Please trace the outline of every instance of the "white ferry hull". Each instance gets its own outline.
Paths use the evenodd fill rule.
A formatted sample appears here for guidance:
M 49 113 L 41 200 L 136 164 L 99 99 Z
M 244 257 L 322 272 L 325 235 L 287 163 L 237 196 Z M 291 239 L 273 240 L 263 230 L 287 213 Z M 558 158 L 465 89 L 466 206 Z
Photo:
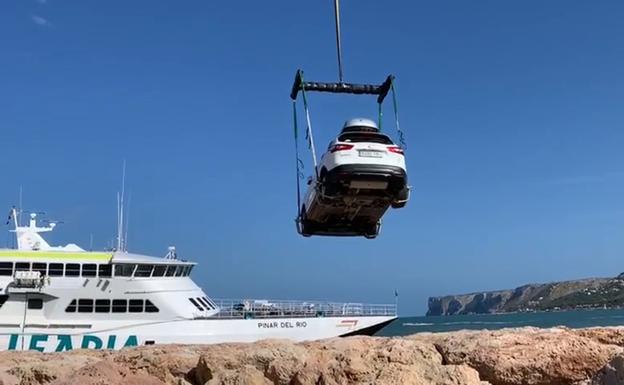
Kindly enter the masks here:
M 375 304 L 255 299 L 236 299 L 212 300 L 190 277 L 194 263 L 178 259 L 172 249 L 165 259 L 120 251 L 108 252 L 88 252 L 72 244 L 62 247 L 50 246 L 39 234 L 54 230 L 54 226 L 37 226 L 36 214 L 32 214 L 28 226 L 22 226 L 15 220 L 18 249 L 0 250 L 0 350 L 31 350 L 45 352 L 59 352 L 77 349 L 110 349 L 157 344 L 207 344 L 255 341 L 265 339 L 313 340 L 358 334 L 372 334 L 396 318 L 396 304 Z M 17 211 L 13 208 L 11 216 L 17 219 Z
M 130 325 L 115 321 L 90 325 L 86 325 L 82 328 L 39 327 L 29 327 L 22 332 L 21 328 L 0 328 L 0 350 L 32 350 L 44 352 L 57 352 L 83 348 L 90 349 L 119 349 L 127 347 L 157 344 L 208 344 L 242 342 L 251 342 L 264 339 L 288 339 L 294 341 L 304 341 L 359 334 L 373 334 L 396 318 L 392 316 L 351 316 L 345 317 L 275 318 L 249 319 L 205 319 L 152 322 Z

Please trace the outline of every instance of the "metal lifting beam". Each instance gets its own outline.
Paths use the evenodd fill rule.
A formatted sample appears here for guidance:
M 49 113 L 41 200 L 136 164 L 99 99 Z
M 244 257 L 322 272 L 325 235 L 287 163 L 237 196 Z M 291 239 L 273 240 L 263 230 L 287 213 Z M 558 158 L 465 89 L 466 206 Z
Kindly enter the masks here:
M 335 93 L 358 94 L 363 94 L 378 95 L 377 102 L 381 104 L 387 95 L 391 88 L 394 77 L 393 75 L 389 75 L 383 83 L 379 85 L 367 84 L 355 84 L 339 82 L 339 83 L 314 82 L 302 81 L 302 70 L 297 70 L 290 96 L 292 100 L 296 100 L 299 90 Z

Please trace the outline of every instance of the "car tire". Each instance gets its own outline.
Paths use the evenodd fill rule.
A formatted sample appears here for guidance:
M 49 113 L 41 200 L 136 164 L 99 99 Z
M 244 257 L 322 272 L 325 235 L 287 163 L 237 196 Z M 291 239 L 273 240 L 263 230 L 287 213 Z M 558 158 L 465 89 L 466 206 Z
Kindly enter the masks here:
M 323 187 L 323 194 L 327 196 L 334 196 L 338 193 L 338 189 L 336 184 L 332 182 L 328 182 L 327 177 L 327 168 L 323 167 L 320 174 L 319 179 L 320 182 Z
M 367 239 L 374 239 L 378 236 L 380 228 L 380 223 L 376 223 L 376 224 L 366 226 L 364 229 L 363 236 Z
M 302 236 L 306 237 L 310 237 L 311 235 L 310 230 L 310 226 L 308 222 L 306 212 L 305 205 L 302 205 L 301 210 L 299 216 L 299 231 Z
M 406 185 L 405 187 L 399 191 L 394 199 L 391 203 L 391 207 L 395 209 L 405 207 L 409 198 L 409 189 Z

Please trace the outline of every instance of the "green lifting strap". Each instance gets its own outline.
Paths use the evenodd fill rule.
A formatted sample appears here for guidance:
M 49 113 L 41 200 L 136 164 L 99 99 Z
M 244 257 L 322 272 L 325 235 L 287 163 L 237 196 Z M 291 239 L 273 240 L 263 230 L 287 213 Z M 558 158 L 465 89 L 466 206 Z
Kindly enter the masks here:
M 296 165 L 296 176 L 297 198 L 297 208 L 298 218 L 301 213 L 301 197 L 300 190 L 301 168 L 301 161 L 299 157 L 298 144 L 298 128 L 297 115 L 296 102 L 294 99 L 292 103 L 293 107 L 294 134 L 295 143 Z
M 310 114 L 309 111 L 306 94 L 305 87 L 302 87 L 301 91 L 303 100 L 304 108 L 306 119 L 307 128 L 306 129 L 306 137 L 308 141 L 308 146 L 311 151 L 313 160 L 314 170 L 315 176 L 318 177 L 317 160 L 314 142 L 311 124 Z M 304 84 L 303 71 L 300 71 L 299 73 L 301 84 Z
M 390 86 L 392 93 L 393 106 L 395 115 L 395 120 L 396 128 L 401 146 L 404 150 L 407 149 L 407 145 L 404 136 L 404 134 L 400 127 L 399 123 L 399 119 L 398 106 L 395 88 L 393 79 L 392 78 Z
M 404 136 L 404 134 L 400 127 L 399 120 L 398 106 L 395 88 L 394 85 L 394 79 L 390 77 L 390 89 L 392 93 L 393 108 L 395 117 L 395 126 L 397 131 L 399 143 L 400 143 L 402 148 L 405 150 L 407 147 Z M 380 131 L 382 130 L 383 110 L 382 105 L 383 101 L 378 101 L 378 127 Z

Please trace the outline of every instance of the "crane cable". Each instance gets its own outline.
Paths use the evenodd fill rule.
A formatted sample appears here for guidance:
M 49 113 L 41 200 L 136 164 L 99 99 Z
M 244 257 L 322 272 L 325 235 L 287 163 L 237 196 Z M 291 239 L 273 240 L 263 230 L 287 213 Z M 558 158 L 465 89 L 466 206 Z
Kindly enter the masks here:
M 335 22 L 336 37 L 337 53 L 338 65 L 339 79 L 339 83 L 343 83 L 343 73 L 342 60 L 341 41 L 340 18 L 340 11 L 339 0 L 334 0 Z

